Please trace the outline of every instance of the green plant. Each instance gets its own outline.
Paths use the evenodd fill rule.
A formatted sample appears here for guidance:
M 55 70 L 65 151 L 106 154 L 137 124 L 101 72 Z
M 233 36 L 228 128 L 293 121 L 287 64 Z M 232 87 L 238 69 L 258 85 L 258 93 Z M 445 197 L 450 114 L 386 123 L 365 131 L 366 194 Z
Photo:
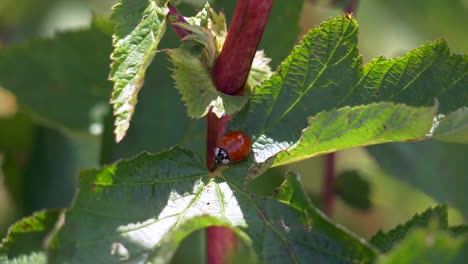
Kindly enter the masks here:
M 272 0 L 238 1 L 228 33 L 224 16 L 207 5 L 193 17 L 185 18 L 167 1 L 121 0 L 114 8 L 111 20 L 95 19 L 90 29 L 59 34 L 54 39 L 34 41 L 0 51 L 0 84 L 18 96 L 20 104 L 49 126 L 62 129 L 74 137 L 101 140 L 101 167 L 80 172 L 78 192 L 68 209 L 41 211 L 16 223 L 0 246 L 0 262 L 39 263 L 110 263 L 122 261 L 133 263 L 168 263 L 183 240 L 195 231 L 206 228 L 208 263 L 239 261 L 270 263 L 409 263 L 431 261 L 438 263 L 461 263 L 468 245 L 466 226 L 449 227 L 446 205 L 431 208 L 391 231 L 378 233 L 368 242 L 332 222 L 311 201 L 302 186 L 301 177 L 292 171 L 285 173 L 283 183 L 268 197 L 249 192 L 248 184 L 259 176 L 268 177 L 271 168 L 348 148 L 392 142 L 435 140 L 464 144 L 468 143 L 466 105 L 468 101 L 467 56 L 451 54 L 444 40 L 432 42 L 395 59 L 377 58 L 364 65 L 357 48 L 358 26 L 352 15 L 346 14 L 330 19 L 308 32 L 272 74 L 266 55 L 270 54 L 276 64 L 289 53 L 298 33 L 296 24 L 303 1 L 276 1 L 274 7 Z M 252 139 L 252 153 L 246 160 L 230 165 L 217 165 L 214 161 L 214 149 L 225 131 L 244 131 Z M 333 153 L 329 158 L 329 185 L 324 191 L 325 212 L 330 214 L 334 186 L 339 186 L 344 197 L 357 197 L 342 190 L 347 188 L 333 183 Z M 107 67 L 111 64 L 113 114 L 106 114 L 102 101 L 107 99 L 111 84 L 107 80 Z M 466 205 L 461 194 L 451 202 L 466 214 Z M 87 134 L 88 129 L 99 129 L 99 124 L 104 124 L 104 133 L 97 138 Z M 265 54 L 255 52 L 265 31 Z M 28 64 L 28 80 L 19 74 L 24 64 Z M 165 35 L 167 24 L 178 36 Z M 376 158 L 388 154 L 374 149 Z M 35 84 L 38 94 L 31 93 L 31 83 Z M 173 82 L 182 98 L 170 87 Z M 162 58 L 165 53 L 170 59 L 170 64 Z M 144 134 L 146 130 L 155 131 L 155 135 Z M 203 128 L 202 117 L 206 120 L 206 133 Z

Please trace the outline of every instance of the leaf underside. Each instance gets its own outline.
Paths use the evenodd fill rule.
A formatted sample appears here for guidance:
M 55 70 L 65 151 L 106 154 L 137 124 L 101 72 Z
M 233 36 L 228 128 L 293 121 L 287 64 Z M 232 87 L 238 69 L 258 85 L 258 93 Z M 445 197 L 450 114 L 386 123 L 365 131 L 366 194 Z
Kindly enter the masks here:
M 147 0 L 127 1 L 121 0 L 118 4 L 114 6 L 114 11 L 111 18 L 115 23 L 115 32 L 113 36 L 113 42 L 114 50 L 111 56 L 113 62 L 111 66 L 110 78 L 114 83 L 114 87 L 111 102 L 113 106 L 115 118 L 115 133 L 117 142 L 121 141 L 125 135 L 129 127 L 137 101 L 137 95 L 143 84 L 146 70 L 152 61 L 157 51 L 158 44 L 165 32 L 166 24 L 165 18 L 168 11 L 167 7 L 165 6 L 167 1 L 160 1 L 156 2 Z

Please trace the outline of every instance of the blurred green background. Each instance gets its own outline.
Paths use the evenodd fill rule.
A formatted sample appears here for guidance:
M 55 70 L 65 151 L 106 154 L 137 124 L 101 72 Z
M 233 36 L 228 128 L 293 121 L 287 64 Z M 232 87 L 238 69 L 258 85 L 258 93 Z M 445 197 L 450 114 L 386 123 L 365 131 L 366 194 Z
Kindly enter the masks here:
M 18 108 L 15 96 L 0 87 L 0 163 L 2 167 L 0 174 L 0 237 L 4 236 L 9 225 L 23 216 L 43 208 L 68 206 L 75 192 L 76 180 L 80 169 L 99 166 L 101 140 L 97 136 L 88 137 L 74 136 L 34 122 L 27 110 Z M 417 0 L 409 1 L 361 0 L 355 15 L 360 26 L 359 46 L 365 62 L 377 56 L 395 57 L 403 54 L 429 41 L 443 38 L 447 40 L 452 51 L 456 53 L 468 53 L 468 0 Z M 370 186 L 370 208 L 365 210 L 351 208 L 338 198 L 336 202 L 334 220 L 367 239 L 380 228 L 389 229 L 437 203 L 420 191 L 385 174 L 366 150 L 359 148 L 337 153 L 337 174 L 354 169 Z M 49 38 L 59 31 L 89 27 L 93 16 L 108 17 L 115 0 L 45 0 L 41 1 L 19 0 L 1 0 L 0 5 L 0 47 L 26 42 L 35 37 Z M 301 174 L 307 190 L 315 202 L 320 203 L 324 157 L 319 157 L 288 166 L 272 169 L 266 175 L 255 180 L 250 186 L 252 191 L 268 195 L 281 183 L 282 177 L 287 170 L 293 170 Z M 341 13 L 340 1 L 305 1 L 300 23 L 302 34 L 328 18 Z M 457 224 L 465 222 L 462 216 L 456 209 L 449 209 L 449 224 Z M 187 247 L 203 239 L 202 234 L 195 234 L 181 247 Z M 120 158 L 108 156 L 111 161 Z M 185 256 L 176 256 L 181 262 Z

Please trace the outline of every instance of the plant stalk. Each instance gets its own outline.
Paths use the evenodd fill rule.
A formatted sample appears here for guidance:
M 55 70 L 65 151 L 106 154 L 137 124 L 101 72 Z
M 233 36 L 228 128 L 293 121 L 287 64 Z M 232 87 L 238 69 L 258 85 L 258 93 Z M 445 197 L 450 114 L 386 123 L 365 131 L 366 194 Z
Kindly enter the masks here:
M 216 61 L 212 72 L 214 82 L 218 91 L 232 95 L 243 95 L 246 81 L 248 77 L 252 63 L 271 10 L 273 0 L 238 0 L 233 18 L 223 47 Z M 237 249 L 237 239 L 235 233 L 227 227 L 213 226 L 206 229 L 206 237 L 207 259 L 207 264 L 219 264 L 230 263 L 233 255 Z M 226 115 L 219 118 L 210 110 L 207 116 L 206 130 L 206 140 L 207 144 L 206 153 L 206 164 L 208 169 L 212 171 L 215 169 L 214 151 L 217 143 L 224 134 L 229 121 L 231 120 L 231 116 Z M 186 22 L 174 6 L 169 5 L 169 23 L 181 39 L 190 33 L 173 24 L 175 22 L 183 23 Z
M 245 85 L 255 53 L 257 49 L 271 10 L 273 0 L 239 0 L 229 29 L 227 37 L 222 50 L 218 58 L 213 71 L 214 80 L 218 90 L 231 95 L 242 95 L 244 92 Z
M 227 36 L 221 52 L 215 63 L 212 74 L 216 86 L 218 90 L 226 94 L 235 95 L 243 95 L 246 81 L 248 77 L 253 59 L 268 19 L 273 0 L 238 0 L 233 18 L 229 28 Z M 230 263 L 233 255 L 237 250 L 237 238 L 233 231 L 226 227 L 219 227 L 214 226 L 206 228 L 206 237 L 207 259 L 207 264 L 219 264 Z M 206 160 L 207 166 L 210 170 L 214 170 L 214 150 L 218 141 L 225 132 L 226 128 L 231 117 L 229 116 L 224 116 L 218 119 L 215 114 L 210 111 L 207 117 L 207 139 Z

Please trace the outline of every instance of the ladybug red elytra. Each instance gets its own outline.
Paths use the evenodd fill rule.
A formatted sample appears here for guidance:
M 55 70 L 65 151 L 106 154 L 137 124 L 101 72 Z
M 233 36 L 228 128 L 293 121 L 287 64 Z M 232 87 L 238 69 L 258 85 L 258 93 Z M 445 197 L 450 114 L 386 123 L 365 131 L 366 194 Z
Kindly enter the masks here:
M 215 159 L 218 164 L 226 164 L 238 162 L 243 160 L 248 157 L 251 151 L 251 142 L 248 136 L 244 133 L 240 131 L 233 131 L 224 135 L 218 144 L 215 150 Z

